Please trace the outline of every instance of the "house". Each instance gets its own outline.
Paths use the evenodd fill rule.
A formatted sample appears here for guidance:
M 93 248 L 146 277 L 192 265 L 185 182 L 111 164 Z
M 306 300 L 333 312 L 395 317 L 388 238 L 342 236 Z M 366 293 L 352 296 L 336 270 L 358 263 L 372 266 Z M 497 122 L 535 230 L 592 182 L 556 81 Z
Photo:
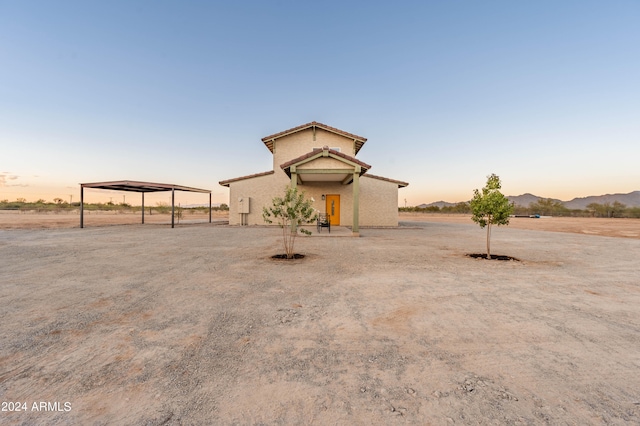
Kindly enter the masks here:
M 230 187 L 229 222 L 233 225 L 244 225 L 265 224 L 262 217 L 263 207 L 271 205 L 273 198 L 283 194 L 286 186 L 290 185 L 304 191 L 308 198 L 313 198 L 314 209 L 330 215 L 332 226 L 350 226 L 354 235 L 359 235 L 359 226 L 398 226 L 398 189 L 406 187 L 409 183 L 370 174 L 371 165 L 355 158 L 368 139 L 315 121 L 262 138 L 263 143 L 273 156 L 273 170 L 221 181 L 220 185 Z

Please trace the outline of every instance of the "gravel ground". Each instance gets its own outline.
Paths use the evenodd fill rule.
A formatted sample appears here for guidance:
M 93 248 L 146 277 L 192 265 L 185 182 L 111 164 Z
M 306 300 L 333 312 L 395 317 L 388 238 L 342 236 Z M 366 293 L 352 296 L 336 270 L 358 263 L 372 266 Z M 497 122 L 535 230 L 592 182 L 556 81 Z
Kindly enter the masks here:
M 0 230 L 17 229 L 44 229 L 79 228 L 80 224 L 79 211 L 58 212 L 14 211 L 0 210 Z M 131 224 L 141 224 L 141 212 L 101 211 L 85 211 L 84 220 L 85 227 Z M 198 222 L 203 223 L 209 223 L 209 215 L 192 210 L 185 211 L 181 220 L 176 219 L 174 224 L 181 224 Z M 145 225 L 166 225 L 171 223 L 171 213 L 161 214 L 156 213 L 151 215 L 145 214 Z M 228 211 L 212 211 L 212 222 L 228 222 Z
M 484 251 L 484 231 L 471 224 L 404 222 L 399 229 L 363 229 L 361 238 L 299 238 L 296 249 L 307 257 L 293 262 L 270 260 L 270 255 L 281 252 L 278 229 L 201 224 L 177 227 L 130 225 L 86 228 L 0 231 L 0 398 L 5 409 L 25 402 L 27 411 L 0 411 L 1 424 L 404 424 L 640 424 L 640 240 L 504 228 L 494 229 L 492 252 L 520 258 L 521 263 L 470 259 L 464 254 Z

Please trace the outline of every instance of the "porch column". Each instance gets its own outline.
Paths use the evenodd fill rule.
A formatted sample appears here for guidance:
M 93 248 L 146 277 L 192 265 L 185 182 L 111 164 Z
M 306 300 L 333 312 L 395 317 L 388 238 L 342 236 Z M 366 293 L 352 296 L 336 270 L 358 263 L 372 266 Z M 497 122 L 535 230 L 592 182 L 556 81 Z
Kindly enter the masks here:
M 172 200 L 171 203 L 171 227 L 174 228 L 174 217 L 175 211 L 174 207 L 175 201 L 175 188 L 172 187 L 171 200 Z
M 291 187 L 292 189 L 296 189 L 297 185 L 297 181 L 298 177 L 295 165 L 294 165 L 290 167 L 291 179 Z
M 353 185 L 352 189 L 353 195 L 353 217 L 352 236 L 359 236 L 359 178 L 361 170 L 361 166 L 356 166 L 353 175 Z
M 142 224 L 144 224 L 144 192 L 141 192 L 142 198 L 141 197 L 141 202 L 142 220 Z
M 84 191 L 84 187 L 85 186 L 81 185 L 80 204 L 80 228 L 83 228 L 84 226 L 83 222 L 84 204 L 83 197 Z

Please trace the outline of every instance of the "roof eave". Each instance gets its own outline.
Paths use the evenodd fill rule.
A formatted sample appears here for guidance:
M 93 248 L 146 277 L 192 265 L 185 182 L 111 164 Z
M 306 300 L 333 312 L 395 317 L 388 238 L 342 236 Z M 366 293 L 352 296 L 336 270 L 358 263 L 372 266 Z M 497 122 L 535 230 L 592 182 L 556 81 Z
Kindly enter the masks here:
M 311 128 L 319 128 L 324 130 L 353 140 L 355 144 L 355 153 L 357 154 L 367 140 L 368 139 L 333 127 L 325 124 L 313 121 L 287 130 L 264 137 L 261 140 L 273 154 L 273 142 L 277 139 L 302 131 Z
M 269 175 L 274 173 L 273 169 L 270 171 L 264 172 L 248 175 L 221 181 L 217 182 L 222 186 L 229 187 L 231 183 L 232 183 L 253 178 L 255 178 Z
M 89 183 L 80 183 L 81 188 L 87 188 L 111 190 L 134 192 L 158 192 L 174 190 L 178 191 L 206 193 L 211 193 L 211 190 L 196 188 L 173 184 L 146 182 L 127 180 L 122 180 L 118 181 L 95 182 Z
M 409 183 L 407 182 L 401 181 L 376 175 L 368 174 L 367 177 L 388 182 L 397 184 L 399 189 L 400 188 L 408 187 Z
M 309 161 L 314 161 L 309 159 L 320 154 L 325 151 L 336 160 L 355 164 L 360 167 L 360 176 L 364 175 L 371 167 L 370 165 L 350 156 L 332 149 L 321 149 L 316 149 L 308 153 L 284 163 L 280 167 L 291 179 L 291 173 L 290 168 Z

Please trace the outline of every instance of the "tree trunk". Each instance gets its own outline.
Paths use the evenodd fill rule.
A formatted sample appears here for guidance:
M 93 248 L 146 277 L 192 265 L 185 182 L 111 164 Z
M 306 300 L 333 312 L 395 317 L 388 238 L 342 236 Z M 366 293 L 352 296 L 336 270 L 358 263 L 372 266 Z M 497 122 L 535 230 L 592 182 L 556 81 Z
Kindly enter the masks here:
M 292 231 L 289 235 L 289 242 L 287 252 L 287 258 L 291 260 L 294 256 L 294 247 L 295 239 L 297 235 L 297 231 Z
M 490 250 L 491 223 L 490 221 L 487 226 L 487 259 L 489 260 L 491 259 Z

